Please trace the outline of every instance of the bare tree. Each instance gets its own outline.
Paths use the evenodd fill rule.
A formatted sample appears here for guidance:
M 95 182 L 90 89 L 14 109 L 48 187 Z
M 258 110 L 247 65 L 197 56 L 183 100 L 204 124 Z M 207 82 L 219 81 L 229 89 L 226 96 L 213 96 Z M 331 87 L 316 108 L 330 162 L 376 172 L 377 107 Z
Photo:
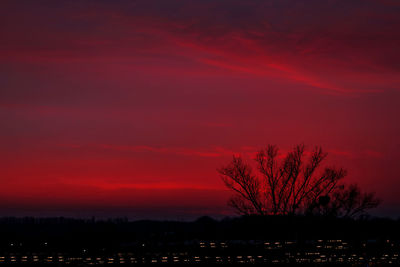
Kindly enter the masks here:
M 276 215 L 282 215 L 312 212 L 328 213 L 343 216 L 354 216 L 364 212 L 369 209 L 377 206 L 379 202 L 372 193 L 362 194 L 358 187 L 353 185 L 346 188 L 340 183 L 347 173 L 344 169 L 331 167 L 322 168 L 321 163 L 326 159 L 327 155 L 320 147 L 315 147 L 311 153 L 306 153 L 305 146 L 301 144 L 296 146 L 282 158 L 276 146 L 270 145 L 256 154 L 255 160 L 259 175 L 255 174 L 251 166 L 245 162 L 240 156 L 234 156 L 230 164 L 218 170 L 225 185 L 235 193 L 228 204 L 240 214 L 248 215 L 252 214 L 265 215 L 269 214 Z
M 380 199 L 376 198 L 375 194 L 370 192 L 366 193 L 361 192 L 361 190 L 358 185 L 354 184 L 347 185 L 342 185 L 335 190 L 330 196 L 325 196 L 324 195 L 325 199 L 320 199 L 317 203 L 313 203 L 313 205 L 310 205 L 308 212 L 333 216 L 346 217 L 355 217 L 366 214 L 368 210 L 376 207 L 381 203 Z

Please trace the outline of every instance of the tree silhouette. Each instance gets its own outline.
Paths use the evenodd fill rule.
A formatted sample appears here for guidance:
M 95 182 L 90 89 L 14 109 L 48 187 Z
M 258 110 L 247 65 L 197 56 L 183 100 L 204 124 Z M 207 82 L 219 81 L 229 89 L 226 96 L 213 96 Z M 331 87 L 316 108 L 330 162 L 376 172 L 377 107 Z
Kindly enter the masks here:
M 305 151 L 305 146 L 301 144 L 296 146 L 282 158 L 276 145 L 270 145 L 256 154 L 255 160 L 259 175 L 255 174 L 251 166 L 239 156 L 233 156 L 232 162 L 218 170 L 225 185 L 235 193 L 230 199 L 228 204 L 236 210 L 239 214 L 246 215 L 256 214 L 261 215 L 282 215 L 312 213 L 349 217 L 353 217 L 362 214 L 368 209 L 376 207 L 380 202 L 373 193 L 362 193 L 357 185 L 346 186 L 340 182 L 347 174 L 346 169 L 330 167 L 322 168 L 321 163 L 326 159 L 327 155 L 318 145 L 312 152 Z
M 327 196 L 328 200 L 329 201 L 321 202 L 321 200 L 317 203 L 308 207 L 308 212 L 332 216 L 345 217 L 354 217 L 365 214 L 366 211 L 372 208 L 376 207 L 380 204 L 380 200 L 376 198 L 374 193 L 362 193 L 358 185 L 352 184 L 348 186 L 342 185 L 335 190 L 331 196 Z

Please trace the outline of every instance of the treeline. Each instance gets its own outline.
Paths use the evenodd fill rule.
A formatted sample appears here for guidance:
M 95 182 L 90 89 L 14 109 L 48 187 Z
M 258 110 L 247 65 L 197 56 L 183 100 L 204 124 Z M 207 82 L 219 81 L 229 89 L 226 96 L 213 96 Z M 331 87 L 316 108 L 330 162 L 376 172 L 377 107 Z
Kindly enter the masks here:
M 78 248 L 86 247 L 101 248 L 114 248 L 142 246 L 165 243 L 188 244 L 202 240 L 292 240 L 301 241 L 323 239 L 338 239 L 351 240 L 355 242 L 370 240 L 380 241 L 385 240 L 400 240 L 400 220 L 381 218 L 370 218 L 358 219 L 311 216 L 245 216 L 234 218 L 228 218 L 220 220 L 204 217 L 192 222 L 164 221 L 129 221 L 125 219 L 102 220 L 88 219 L 54 218 L 0 218 L 0 247 L 4 250 L 32 247 L 43 250 L 53 248 L 67 248 L 71 247 Z

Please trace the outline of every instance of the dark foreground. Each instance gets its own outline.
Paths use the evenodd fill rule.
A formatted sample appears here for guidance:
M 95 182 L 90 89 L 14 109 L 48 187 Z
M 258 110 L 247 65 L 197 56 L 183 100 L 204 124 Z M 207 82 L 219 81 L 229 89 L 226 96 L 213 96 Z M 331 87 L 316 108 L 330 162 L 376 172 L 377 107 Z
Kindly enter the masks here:
M 177 267 L 182 266 L 182 267 L 187 266 L 195 266 L 199 267 L 208 266 L 248 266 L 259 267 L 263 266 L 266 267 L 270 266 L 275 267 L 289 267 L 293 266 L 304 267 L 337 267 L 335 266 L 342 267 L 358 267 L 373 266 L 380 267 L 397 266 L 399 265 L 387 264 L 375 264 L 371 263 L 365 264 L 355 264 L 345 263 L 339 264 L 335 263 L 313 264 L 234 264 L 228 263 L 230 264 L 151 264 L 153 265 L 147 264 L 141 264 L 137 265 L 127 264 L 123 266 L 143 266 L 166 267 L 173 266 Z M 93 266 L 89 264 L 74 263 L 76 264 L 29 264 L 29 266 L 38 266 L 36 267 L 43 266 L 50 267 L 81 266 L 83 267 L 88 266 Z M 27 266 L 27 264 L 3 264 L 0 266 L 9 267 L 17 267 L 21 266 L 22 267 Z M 116 266 L 122 266 L 119 264 L 99 264 L 98 266 L 105 266 L 109 267 Z
M 300 266 L 400 266 L 400 221 L 384 219 L 369 219 L 357 220 L 315 217 L 243 217 L 218 221 L 207 218 L 202 218 L 194 222 L 174 222 L 144 221 L 130 222 L 126 220 L 98 221 L 94 220 L 78 220 L 61 218 L 49 219 L 23 218 L 25 219 L 7 218 L 0 219 L 0 266 L 82 266 L 97 265 L 101 266 L 128 265 L 176 266 L 185 265 L 202 265 Z
M 380 267 L 399 266 L 391 264 L 367 263 L 359 264 L 351 263 L 311 263 L 307 264 L 303 263 L 291 264 L 237 264 L 233 263 L 221 264 L 207 264 L 204 263 L 200 264 L 126 264 L 122 266 L 144 266 L 165 267 L 173 266 L 177 267 L 182 266 L 182 267 L 189 266 L 195 266 L 199 267 L 208 266 L 248 266 L 259 267 L 263 266 L 266 267 L 270 266 L 275 267 L 290 267 L 294 266 L 299 267 L 351 267 L 374 267 L 372 266 Z M 44 266 L 49 267 L 82 266 L 82 267 L 89 266 L 94 266 L 90 264 L 79 263 L 65 264 L 54 263 L 50 264 L 37 263 L 33 264 L 20 264 L 1 264 L 1 266 L 8 267 L 13 267 L 37 266 L 37 267 Z M 98 264 L 95 266 L 105 266 L 110 267 L 117 266 L 121 266 L 120 264 Z

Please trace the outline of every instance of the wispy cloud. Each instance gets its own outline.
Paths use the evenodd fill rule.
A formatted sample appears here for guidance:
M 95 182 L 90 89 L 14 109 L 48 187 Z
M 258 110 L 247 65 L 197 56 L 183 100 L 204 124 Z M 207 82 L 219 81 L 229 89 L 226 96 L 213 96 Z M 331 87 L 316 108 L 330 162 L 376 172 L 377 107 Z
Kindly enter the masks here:
M 343 94 L 352 94 L 380 92 L 384 83 L 397 88 L 400 84 L 398 61 L 400 57 L 398 50 L 400 20 L 397 15 L 393 1 L 355 0 L 338 5 L 336 1 L 328 2 L 312 1 L 307 5 L 285 1 L 276 2 L 270 1 L 235 1 L 234 5 L 225 1 L 214 2 L 206 1 L 187 1 L 183 3 L 173 0 L 166 3 L 158 0 L 156 5 L 143 2 L 127 5 L 123 0 L 110 4 L 103 2 L 94 5 L 91 10 L 79 5 L 67 5 L 52 15 L 56 21 L 65 19 L 72 15 L 81 23 L 85 23 L 86 27 L 78 27 L 74 24 L 65 30 L 74 37 L 66 39 L 64 32 L 57 31 L 43 19 L 40 12 L 48 12 L 47 8 L 42 7 L 31 13 L 26 10 L 21 11 L 24 16 L 19 26 L 4 33 L 9 41 L 0 56 L 12 61 L 14 59 L 32 62 L 47 62 L 60 63 L 85 61 L 90 62 L 126 62 L 132 69 L 136 62 L 151 62 L 155 57 L 158 62 L 164 57 L 174 57 L 180 60 L 184 59 L 244 74 L 283 79 L 305 86 Z M 164 71 L 174 68 L 181 73 L 192 67 L 205 73 L 214 73 L 213 69 L 200 70 L 199 66 L 173 65 Z M 23 35 L 25 28 L 33 25 L 35 34 L 30 40 L 30 47 L 21 46 L 27 37 Z M 8 25 L 16 25 L 14 16 L 5 16 Z M 159 64 L 151 67 L 156 68 Z
M 384 156 L 382 152 L 373 150 L 372 149 L 368 149 L 353 151 L 347 150 L 329 149 L 328 152 L 330 154 L 339 156 L 343 157 L 352 158 L 381 158 Z
M 98 149 L 120 151 L 124 151 L 136 153 L 144 153 L 151 152 L 149 153 L 171 154 L 187 156 L 208 157 L 215 158 L 213 157 L 231 156 L 240 152 L 235 151 L 221 147 L 207 148 L 200 148 L 196 149 L 192 148 L 176 147 L 164 147 L 141 145 L 136 146 L 122 145 L 100 144 L 83 145 L 73 144 L 65 144 L 61 147 L 68 147 L 74 149 Z
M 129 183 L 113 182 L 105 180 L 95 179 L 81 179 L 77 180 L 69 179 L 58 179 L 59 183 L 71 186 L 86 187 L 92 187 L 97 188 L 103 190 L 124 190 L 128 189 L 137 190 L 216 190 L 220 191 L 225 189 L 221 186 L 199 184 L 191 183 L 175 182 L 164 182 L 142 183 Z

